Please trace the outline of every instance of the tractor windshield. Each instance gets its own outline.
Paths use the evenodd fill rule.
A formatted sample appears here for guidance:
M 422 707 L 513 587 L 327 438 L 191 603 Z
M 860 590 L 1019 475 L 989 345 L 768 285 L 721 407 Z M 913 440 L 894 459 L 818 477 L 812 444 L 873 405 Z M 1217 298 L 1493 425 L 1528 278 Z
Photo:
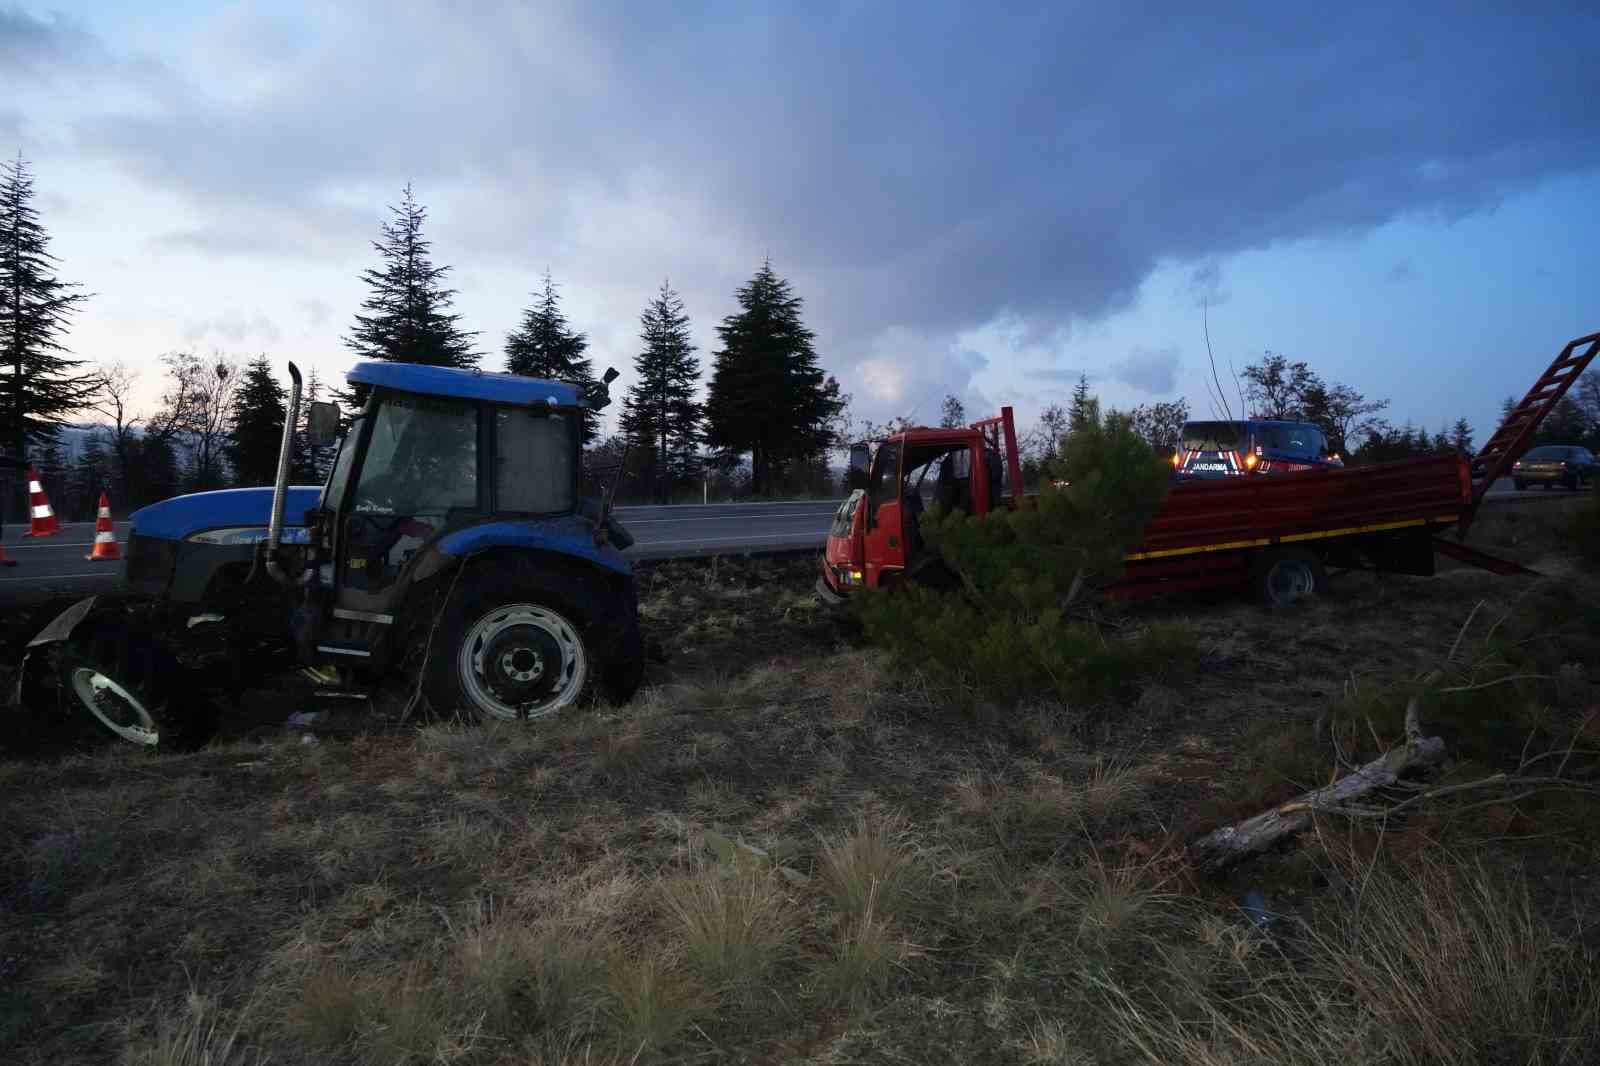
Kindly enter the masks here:
M 471 403 L 396 393 L 382 398 L 361 471 L 353 509 L 358 514 L 407 516 L 438 524 L 451 509 L 476 509 L 478 497 L 477 472 L 477 410 Z
M 413 554 L 427 541 L 479 511 L 478 446 L 478 410 L 476 404 L 446 398 L 399 393 L 381 393 L 350 502 L 342 551 L 345 557 L 343 581 L 347 588 L 374 594 L 392 585 Z

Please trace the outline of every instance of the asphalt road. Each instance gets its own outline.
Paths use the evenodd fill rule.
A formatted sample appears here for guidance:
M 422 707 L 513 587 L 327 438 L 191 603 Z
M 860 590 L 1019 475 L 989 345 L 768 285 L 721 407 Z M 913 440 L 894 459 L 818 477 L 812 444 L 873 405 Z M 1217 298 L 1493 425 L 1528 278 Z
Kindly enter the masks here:
M 626 554 L 637 561 L 820 548 L 838 501 L 824 500 L 720 505 L 641 506 L 619 507 L 615 513 L 637 542 Z M 0 611 L 7 605 L 55 596 L 104 592 L 116 587 L 121 568 L 119 563 L 86 561 L 94 539 L 94 523 L 65 523 L 61 533 L 45 538 L 22 538 L 26 526 L 8 525 L 0 545 L 17 566 L 0 568 Z M 119 544 L 125 545 L 129 526 L 119 521 L 114 525 Z
M 633 506 L 617 508 L 617 516 L 637 540 L 627 554 L 638 561 L 821 548 L 837 500 L 709 505 Z M 0 546 L 19 565 L 0 569 L 0 611 L 10 604 L 54 596 L 104 592 L 116 587 L 121 564 L 85 561 L 94 537 L 94 523 L 70 523 L 57 535 L 43 539 L 21 538 L 22 526 L 9 525 Z M 1566 493 L 1532 490 L 1517 494 L 1509 479 L 1498 480 L 1488 498 L 1532 500 L 1561 497 Z M 119 543 L 126 544 L 128 523 L 119 521 L 115 527 Z

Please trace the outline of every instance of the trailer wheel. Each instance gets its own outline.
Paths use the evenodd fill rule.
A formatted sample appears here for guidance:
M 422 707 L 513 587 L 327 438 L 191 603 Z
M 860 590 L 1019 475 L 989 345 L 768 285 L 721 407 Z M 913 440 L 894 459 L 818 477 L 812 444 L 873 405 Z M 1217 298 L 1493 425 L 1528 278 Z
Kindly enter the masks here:
M 1322 594 L 1326 587 L 1326 573 L 1321 559 L 1311 551 L 1301 548 L 1277 548 L 1263 553 L 1252 568 L 1252 581 L 1257 599 L 1266 606 L 1275 608 Z
M 445 608 L 423 668 L 425 686 L 434 709 L 446 713 L 460 709 L 483 721 L 527 721 L 546 718 L 601 693 L 618 702 L 632 695 L 643 673 L 643 649 L 633 611 L 619 611 L 613 595 L 599 583 L 553 568 L 526 565 L 509 575 L 500 570 L 466 574 Z
M 171 751 L 192 750 L 202 745 L 212 732 L 213 718 L 194 685 L 185 685 L 183 668 L 161 645 L 148 636 L 105 625 L 75 639 L 61 652 L 61 686 L 74 708 L 85 711 L 104 733 L 138 747 Z

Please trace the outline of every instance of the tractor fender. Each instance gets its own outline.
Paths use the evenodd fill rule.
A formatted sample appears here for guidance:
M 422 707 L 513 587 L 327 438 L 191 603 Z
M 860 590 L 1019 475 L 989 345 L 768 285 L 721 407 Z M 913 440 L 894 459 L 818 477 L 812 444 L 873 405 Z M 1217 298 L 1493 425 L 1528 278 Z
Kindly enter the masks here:
M 27 676 L 28 664 L 34 649 L 68 640 L 74 630 L 90 614 L 97 602 L 99 596 L 91 596 L 77 602 L 59 614 L 26 645 L 25 652 L 17 670 L 14 689 L 4 695 L 5 702 L 12 707 L 21 707 L 23 688 Z
M 432 544 L 424 557 L 419 560 L 411 575 L 412 582 L 425 581 L 470 556 L 493 550 L 512 550 L 553 556 L 608 571 L 616 577 L 632 578 L 632 563 L 610 544 L 596 545 L 590 523 L 574 516 L 562 520 L 529 522 L 499 520 L 481 523 L 448 533 Z
M 98 600 L 98 596 L 90 596 L 74 604 L 62 612 L 34 637 L 29 642 L 25 647 L 30 651 L 34 648 L 54 643 L 58 643 L 69 639 L 74 629 L 89 615 Z

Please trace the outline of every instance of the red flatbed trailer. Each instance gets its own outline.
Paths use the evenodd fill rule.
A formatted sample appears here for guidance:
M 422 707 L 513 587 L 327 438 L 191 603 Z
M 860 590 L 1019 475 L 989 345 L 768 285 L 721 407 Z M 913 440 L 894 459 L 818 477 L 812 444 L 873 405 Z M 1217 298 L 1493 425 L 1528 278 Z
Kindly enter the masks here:
M 1538 426 L 1600 351 L 1600 332 L 1570 341 L 1474 459 L 1483 471 L 1475 481 L 1465 456 L 1433 456 L 1353 467 L 1175 483 L 1126 559 L 1125 575 L 1106 591 L 1123 599 L 1253 582 L 1270 603 L 1317 590 L 1325 566 L 1368 567 L 1387 572 L 1432 575 L 1436 552 L 1502 573 L 1527 573 L 1523 568 L 1438 536 L 1453 526 L 1465 533 L 1487 489 L 1531 443 Z M 1003 407 L 1001 415 L 962 429 L 913 428 L 884 439 L 872 455 L 853 448 L 851 467 L 866 483 L 841 506 L 827 542 L 817 591 L 838 602 L 854 587 L 878 587 L 900 578 L 917 556 L 916 512 L 921 479 L 906 492 L 911 476 L 938 463 L 967 468 L 963 482 L 939 484 L 956 506 L 978 516 L 1000 506 L 1017 507 L 1020 466 L 1011 409 Z

